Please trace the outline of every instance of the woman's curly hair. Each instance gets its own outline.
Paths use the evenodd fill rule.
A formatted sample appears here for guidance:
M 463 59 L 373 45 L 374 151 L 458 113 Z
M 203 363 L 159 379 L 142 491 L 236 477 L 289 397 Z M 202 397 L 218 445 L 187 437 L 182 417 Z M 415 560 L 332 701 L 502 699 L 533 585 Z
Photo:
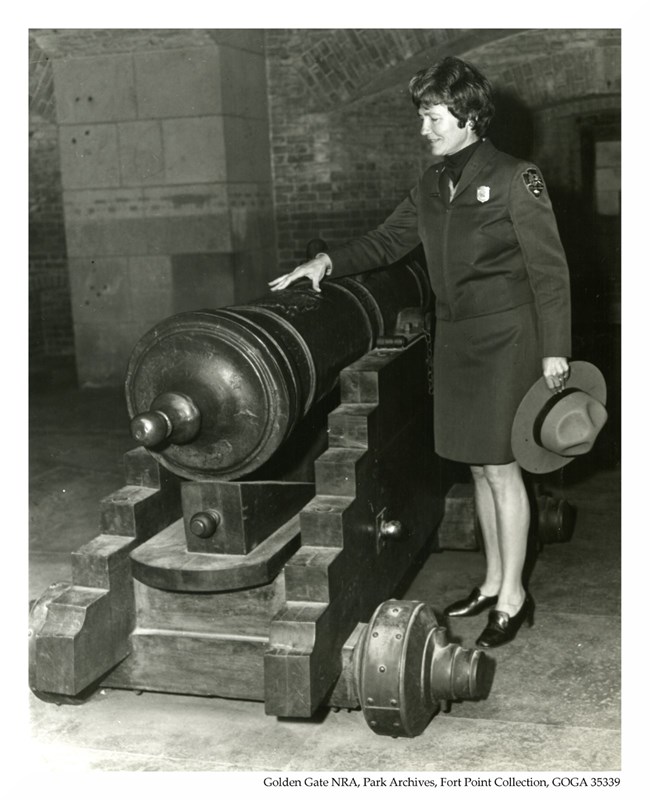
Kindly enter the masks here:
M 472 124 L 479 138 L 484 136 L 495 111 L 491 84 L 474 66 L 456 57 L 450 56 L 439 61 L 431 67 L 421 70 L 413 76 L 409 83 L 409 89 L 413 102 L 417 108 L 435 105 L 445 105 L 451 114 L 459 120 L 459 127 L 463 129 L 468 122 Z

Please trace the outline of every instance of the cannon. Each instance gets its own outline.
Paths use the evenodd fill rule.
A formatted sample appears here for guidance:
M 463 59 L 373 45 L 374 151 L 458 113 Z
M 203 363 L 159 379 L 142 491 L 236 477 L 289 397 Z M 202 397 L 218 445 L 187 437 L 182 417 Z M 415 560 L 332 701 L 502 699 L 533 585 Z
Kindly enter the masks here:
M 455 701 L 483 699 L 489 692 L 495 666 L 485 653 L 452 642 L 427 603 L 400 599 L 400 590 L 428 550 L 444 509 L 445 482 L 433 446 L 427 311 L 431 295 L 426 270 L 413 254 L 399 264 L 362 275 L 324 282 L 321 293 L 299 286 L 243 306 L 181 313 L 162 321 L 137 342 L 127 369 L 125 390 L 135 447 L 125 455 L 125 486 L 101 501 L 99 534 L 72 555 L 72 583 L 53 584 L 33 606 L 30 617 L 30 688 L 45 701 L 76 702 L 97 686 L 259 700 L 267 714 L 282 718 L 311 718 L 320 706 L 361 709 L 370 729 L 378 734 L 411 737 L 420 734 L 438 711 Z

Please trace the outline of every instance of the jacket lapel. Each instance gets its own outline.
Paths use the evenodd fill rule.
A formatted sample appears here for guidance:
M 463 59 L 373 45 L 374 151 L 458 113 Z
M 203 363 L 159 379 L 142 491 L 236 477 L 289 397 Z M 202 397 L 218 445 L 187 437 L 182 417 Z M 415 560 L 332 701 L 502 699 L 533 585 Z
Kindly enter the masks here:
M 497 151 L 490 141 L 485 139 L 472 155 L 464 168 L 459 181 L 456 187 L 453 200 L 459 197 L 462 193 L 474 180 L 478 174 L 489 161 L 493 158 Z

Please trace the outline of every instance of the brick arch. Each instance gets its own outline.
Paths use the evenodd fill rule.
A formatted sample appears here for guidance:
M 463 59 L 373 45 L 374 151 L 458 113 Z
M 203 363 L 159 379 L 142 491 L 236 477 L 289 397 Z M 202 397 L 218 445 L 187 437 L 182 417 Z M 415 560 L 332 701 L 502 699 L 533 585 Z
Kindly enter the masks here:
M 533 110 L 556 105 L 578 98 L 621 93 L 621 39 L 619 30 L 577 30 L 535 29 L 516 33 L 498 42 L 490 42 L 461 54 L 487 73 L 497 88 L 509 90 Z
M 535 108 L 574 97 L 620 91 L 620 30 L 500 29 L 481 30 L 473 29 L 360 30 L 355 29 L 267 31 L 267 52 L 284 67 L 285 79 L 290 80 L 305 112 L 324 112 L 366 100 L 374 95 L 406 85 L 413 73 L 450 53 L 466 58 L 485 71 L 496 85 L 508 89 Z
M 459 53 L 512 35 L 513 30 L 439 29 L 353 29 L 305 30 L 267 31 L 267 46 L 272 57 L 278 57 L 290 66 L 301 88 L 305 111 L 323 111 L 350 103 L 406 81 L 417 70 L 448 54 Z

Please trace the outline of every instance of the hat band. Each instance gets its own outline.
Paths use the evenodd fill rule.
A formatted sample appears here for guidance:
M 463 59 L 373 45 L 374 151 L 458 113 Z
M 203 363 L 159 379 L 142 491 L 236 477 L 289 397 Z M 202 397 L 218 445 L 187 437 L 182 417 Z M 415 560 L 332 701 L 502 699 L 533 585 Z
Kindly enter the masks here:
M 541 433 L 544 422 L 547 416 L 556 405 L 570 395 L 581 391 L 580 389 L 572 387 L 566 389 L 559 393 L 554 395 L 543 405 L 533 423 L 533 436 L 535 443 L 541 447 L 546 448 L 545 444 L 543 443 Z

